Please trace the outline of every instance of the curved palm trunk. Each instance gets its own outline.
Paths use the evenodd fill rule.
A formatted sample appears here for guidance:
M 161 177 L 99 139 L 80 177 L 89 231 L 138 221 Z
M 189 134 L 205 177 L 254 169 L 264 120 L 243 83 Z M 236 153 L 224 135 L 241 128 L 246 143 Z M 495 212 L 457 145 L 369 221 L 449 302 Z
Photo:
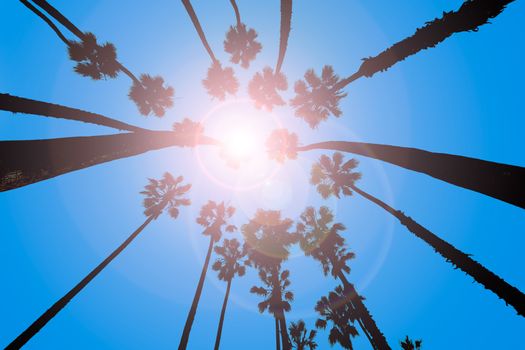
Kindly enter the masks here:
M 203 287 L 208 267 L 213 247 L 214 241 L 210 236 L 210 241 L 206 257 L 201 274 L 191 307 L 187 317 L 180 343 L 178 349 L 181 350 L 186 349 L 191 329 L 195 316 Z
M 49 322 L 80 292 L 114 259 L 133 241 L 154 218 L 154 216 L 149 216 L 143 224 L 134 232 L 115 250 L 94 269 L 66 294 L 56 302 L 36 320 L 14 340 L 4 349 L 11 350 L 19 349 L 23 346 Z
M 448 262 L 472 277 L 476 281 L 505 301 L 506 305 L 511 305 L 517 312 L 520 316 L 525 316 L 525 295 L 518 289 L 511 285 L 476 261 L 472 259 L 469 255 L 462 252 L 449 243 L 434 234 L 400 211 L 396 210 L 375 197 L 354 186 L 350 186 L 354 191 L 381 207 L 399 220 L 401 224 L 407 227 L 409 231 L 429 245 Z
M 356 73 L 349 77 L 340 81 L 334 88 L 335 91 L 343 88 L 358 78 L 363 76 L 370 77 L 380 71 L 385 71 L 398 62 L 425 49 L 432 48 L 452 35 L 456 33 L 472 31 L 476 32 L 480 26 L 489 23 L 489 20 L 499 15 L 512 0 L 466 0 L 457 11 L 444 12 L 442 17 L 426 23 L 426 25 L 416 30 L 415 34 L 395 44 L 374 57 L 364 59 L 359 69 Z
M 21 0 L 19 1 L 39 17 L 46 22 L 46 23 L 67 46 L 69 46 L 69 41 L 58 28 L 48 17 L 30 3 L 29 1 L 25 0 Z
M 450 154 L 430 152 L 414 148 L 366 143 L 337 141 L 323 142 L 297 148 L 298 151 L 304 151 L 318 149 L 334 150 L 361 155 L 380 160 L 411 170 L 422 173 L 446 182 L 481 193 L 525 209 L 525 168 L 521 167 Z
M 216 339 L 214 347 L 214 350 L 218 350 L 219 348 L 221 337 L 224 319 L 226 309 L 228 301 L 232 279 L 230 279 L 227 284 L 227 287 L 221 311 L 218 329 L 217 332 Z
M 276 350 L 281 350 L 281 346 L 279 332 L 279 322 L 277 318 L 277 317 L 274 316 L 275 322 L 275 328 L 276 346 Z
M 237 25 L 237 27 L 240 27 L 241 25 L 242 24 L 239 10 L 235 0 L 230 0 L 230 1 L 235 13 Z
M 369 311 L 364 304 L 361 297 L 357 292 L 353 284 L 349 282 L 341 271 L 338 276 L 342 283 L 347 294 L 351 299 L 354 308 L 359 316 L 361 322 L 359 322 L 365 333 L 371 342 L 371 344 L 374 349 L 387 350 L 391 350 L 391 349 L 383 333 L 379 329 L 375 321 Z
M 0 110 L 9 111 L 15 113 L 20 113 L 37 115 L 79 121 L 108 127 L 120 130 L 124 130 L 134 132 L 143 132 L 148 130 L 125 123 L 102 115 L 60 105 L 14 96 L 7 94 L 0 94 Z
M 292 6 L 292 0 L 281 0 L 281 11 L 280 34 L 279 53 L 277 62 L 274 73 L 276 74 L 280 73 L 284 59 L 287 47 L 288 40 L 291 28 Z
M 216 62 L 217 60 L 206 38 L 197 16 L 189 0 L 181 0 L 186 9 L 187 12 L 190 17 L 193 24 L 201 40 L 201 41 L 213 62 Z
M 0 192 L 13 189 L 58 176 L 66 173 L 111 161 L 144 153 L 153 150 L 175 146 L 185 147 L 195 141 L 191 135 L 183 136 L 167 131 L 149 131 L 141 133 L 131 133 L 84 137 L 75 137 L 39 140 L 0 141 Z M 204 137 L 199 140 L 199 144 L 215 144 L 214 140 Z

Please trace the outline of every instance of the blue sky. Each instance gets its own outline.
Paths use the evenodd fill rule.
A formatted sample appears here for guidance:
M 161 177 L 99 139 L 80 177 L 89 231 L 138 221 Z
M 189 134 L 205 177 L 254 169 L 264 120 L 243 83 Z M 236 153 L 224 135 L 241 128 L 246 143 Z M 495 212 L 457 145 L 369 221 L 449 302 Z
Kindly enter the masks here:
M 344 235 L 356 255 L 349 278 L 366 298 L 366 304 L 393 347 L 406 335 L 423 339 L 424 349 L 520 348 L 525 321 L 492 294 L 452 267 L 375 205 L 357 196 L 324 202 L 308 184 L 308 169 L 321 152 L 312 152 L 276 168 L 277 174 L 269 185 L 246 191 L 234 191 L 211 180 L 199 166 L 195 150 L 172 148 L 100 165 L 0 194 L 0 254 L 3 263 L 0 272 L 0 346 L 4 346 L 94 267 L 144 221 L 139 193 L 149 177 L 160 177 L 165 170 L 184 177 L 194 185 L 191 191 L 192 206 L 184 209 L 176 222 L 164 215 L 152 225 L 27 345 L 27 349 L 167 349 L 177 346 L 198 278 L 208 242 L 194 221 L 197 212 L 208 199 L 227 201 L 238 208 L 235 223 L 242 226 L 258 207 L 280 210 L 294 220 L 306 205 L 330 205 L 348 229 Z M 358 80 L 344 90 L 349 93 L 342 103 L 343 117 L 327 122 L 312 132 L 284 106 L 273 113 L 285 126 L 299 133 L 302 143 L 326 140 L 356 140 L 420 148 L 525 166 L 523 130 L 525 126 L 521 84 L 525 77 L 520 65 L 524 54 L 521 22 L 525 4 L 517 1 L 478 33 L 462 33 L 371 78 Z M 175 105 L 163 119 L 140 116 L 127 96 L 130 80 L 123 75 L 113 80 L 95 82 L 74 73 L 64 45 L 44 23 L 17 1 L 0 2 L 0 92 L 86 109 L 149 128 L 166 129 L 186 116 L 200 121 L 219 103 L 208 98 L 201 84 L 210 62 L 182 5 L 177 1 L 55 1 L 51 2 L 84 31 L 93 31 L 100 40 L 114 42 L 120 60 L 135 73 L 161 74 L 176 90 Z M 520 289 L 525 290 L 522 247 L 525 211 L 502 202 L 419 174 L 360 157 L 361 187 L 406 213 Z M 291 34 L 283 69 L 291 86 L 309 68 L 319 69 L 330 63 L 342 77 L 355 72 L 363 57 L 371 56 L 414 32 L 415 28 L 447 11 L 459 8 L 461 1 L 366 1 L 294 2 Z M 221 343 L 222 349 L 268 349 L 274 347 L 273 318 L 256 310 L 258 300 L 248 289 L 259 282 L 255 271 L 249 270 L 246 277 L 234 280 Z M 255 72 L 276 62 L 279 36 L 279 1 L 257 2 L 239 0 L 242 21 L 257 30 L 263 49 L 250 69 L 234 68 L 241 85 L 237 98 L 245 100 L 247 84 Z M 317 263 L 296 252 L 285 265 L 291 272 L 292 288 L 296 296 L 287 320 L 304 319 L 310 328 L 317 319 L 312 306 L 337 283 L 323 276 Z M 109 129 L 80 123 L 0 112 L 0 135 L 3 140 L 28 139 L 115 133 Z M 209 271 L 189 343 L 191 350 L 212 348 L 225 286 Z M 227 28 L 236 21 L 228 0 L 216 1 L 194 1 L 194 6 L 216 56 L 226 64 L 228 57 L 221 47 Z M 201 149 L 216 175 L 230 180 L 231 171 L 217 165 L 218 155 L 211 150 Z M 329 348 L 326 331 L 316 337 L 321 349 Z M 370 347 L 362 336 L 354 339 L 357 350 Z M 294 96 L 290 88 L 284 96 Z

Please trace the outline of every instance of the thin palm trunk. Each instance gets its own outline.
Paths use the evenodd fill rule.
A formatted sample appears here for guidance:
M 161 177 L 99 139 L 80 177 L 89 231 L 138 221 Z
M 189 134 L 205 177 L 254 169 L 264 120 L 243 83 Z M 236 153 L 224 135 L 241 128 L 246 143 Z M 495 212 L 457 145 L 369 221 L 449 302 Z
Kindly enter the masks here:
M 312 144 L 297 148 L 298 151 L 305 151 L 319 149 L 335 150 L 364 156 L 380 160 L 414 171 L 419 172 L 449 183 L 484 194 L 525 209 L 525 167 L 510 165 L 450 154 L 430 152 L 414 148 L 366 143 L 338 141 L 331 141 Z
M 456 248 L 452 245 L 431 232 L 400 211 L 396 210 L 380 200 L 355 186 L 350 186 L 354 191 L 382 208 L 398 219 L 402 225 L 406 226 L 408 230 L 429 245 L 448 262 L 472 277 L 476 281 L 505 301 L 506 305 L 511 305 L 517 312 L 520 316 L 525 316 L 525 295 L 518 289 L 508 283 L 500 277 L 489 270 L 466 254 Z
M 282 343 L 283 350 L 291 350 L 292 346 L 288 335 L 287 328 L 286 319 L 284 311 L 280 311 L 278 316 Z
M 60 138 L 56 139 L 34 140 L 0 141 L 0 191 L 6 191 L 24 186 L 77 170 L 87 168 L 99 164 L 144 153 L 150 151 L 175 146 L 183 147 L 195 142 L 195 137 L 191 135 L 182 135 L 168 131 L 150 131 L 139 133 L 131 133 L 97 136 Z M 201 137 L 198 144 L 216 144 L 216 142 L 206 137 Z
M 15 113 L 20 113 L 44 116 L 84 122 L 112 128 L 119 130 L 124 130 L 134 132 L 143 132 L 148 130 L 138 127 L 98 114 L 85 111 L 78 109 L 26 98 L 14 96 L 7 94 L 0 94 L 0 110 L 9 111 Z
M 4 349 L 8 350 L 20 349 L 23 346 L 35 335 L 50 321 L 80 292 L 113 260 L 132 242 L 155 217 L 150 215 L 143 224 L 134 232 L 115 250 L 65 295 L 56 302 L 36 320 L 14 340 Z
M 216 62 L 217 60 L 206 38 L 197 16 L 189 0 L 181 0 L 186 9 L 187 12 L 190 17 L 192 22 L 194 26 L 197 31 L 202 43 L 204 46 L 210 57 L 213 62 Z
M 39 17 L 46 22 L 46 23 L 67 46 L 71 45 L 69 41 L 54 23 L 44 14 L 30 3 L 29 1 L 25 0 L 20 0 L 23 5 L 24 5 Z
M 367 308 L 364 304 L 361 297 L 357 292 L 353 284 L 348 281 L 343 273 L 339 271 L 338 277 L 341 281 L 347 294 L 350 298 L 351 302 L 359 317 L 360 322 L 359 322 L 374 349 L 385 350 L 389 350 L 391 349 L 383 333 L 379 329 L 375 321 Z
M 380 71 L 385 71 L 398 62 L 402 61 L 408 57 L 417 53 L 422 50 L 434 47 L 449 37 L 456 33 L 473 31 L 476 32 L 480 26 L 489 23 L 489 20 L 499 15 L 512 0 L 494 0 L 490 1 L 482 0 L 466 0 L 457 11 L 444 12 L 442 17 L 426 23 L 426 25 L 416 30 L 415 34 L 395 44 L 374 57 L 365 58 L 358 71 L 349 77 L 340 81 L 334 88 L 335 91 L 343 88 L 355 80 L 361 77 L 370 77 Z
M 214 241 L 212 237 L 210 237 L 210 241 L 206 257 L 198 284 L 192 303 L 190 310 L 188 314 L 181 339 L 178 349 L 181 350 L 186 349 L 188 342 L 190 333 L 197 309 L 204 283 L 210 259 L 211 255 L 213 249 Z
M 275 330 L 276 350 L 281 350 L 280 334 L 279 329 L 279 322 L 276 316 L 274 316 L 275 322 Z
M 214 350 L 218 350 L 219 348 L 221 337 L 224 319 L 226 309 L 228 301 L 232 279 L 231 279 L 227 281 L 227 286 L 223 303 L 220 316 L 219 324 L 217 332 Z
M 281 13 L 280 32 L 279 52 L 278 57 L 277 63 L 275 69 L 274 74 L 280 73 L 285 56 L 290 32 L 291 28 L 292 6 L 292 0 L 281 0 L 280 13 Z
M 235 13 L 237 25 L 237 27 L 240 27 L 241 25 L 242 24 L 239 10 L 235 0 L 230 0 L 230 1 Z

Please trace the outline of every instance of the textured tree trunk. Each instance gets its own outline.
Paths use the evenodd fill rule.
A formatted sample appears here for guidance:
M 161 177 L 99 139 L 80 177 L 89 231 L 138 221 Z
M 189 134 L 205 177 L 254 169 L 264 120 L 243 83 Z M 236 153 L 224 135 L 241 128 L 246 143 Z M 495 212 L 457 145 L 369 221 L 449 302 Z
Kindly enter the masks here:
M 189 0 L 181 0 L 186 9 L 187 12 L 191 19 L 194 26 L 197 31 L 200 38 L 205 48 L 213 62 L 216 62 L 217 60 L 206 38 L 197 16 Z
M 237 25 L 237 27 L 240 27 L 241 25 L 242 24 L 239 10 L 235 0 L 230 0 L 230 1 L 235 13 Z
M 154 218 L 154 216 L 149 216 L 145 222 L 134 232 L 114 251 L 65 295 L 56 302 L 15 339 L 4 349 L 9 350 L 19 349 L 23 346 L 37 333 L 51 320 L 80 292 L 114 259 L 133 241 Z
M 217 332 L 214 350 L 218 350 L 219 348 L 221 337 L 224 319 L 226 309 L 228 301 L 232 279 L 231 279 L 227 282 L 227 286 L 225 295 L 221 311 L 218 329 Z
M 426 174 L 437 179 L 496 198 L 503 201 L 525 209 L 525 168 L 521 167 L 450 154 L 430 152 L 414 148 L 366 143 L 338 141 L 328 141 L 309 145 L 297 148 L 298 152 L 317 149 L 325 149 L 356 154 L 380 160 L 414 171 Z
M 37 115 L 65 119 L 79 121 L 112 128 L 119 130 L 124 130 L 134 132 L 148 131 L 148 130 L 125 123 L 102 115 L 60 105 L 5 94 L 0 94 L 0 110 L 9 111 L 15 113 L 20 113 Z
M 377 198 L 363 191 L 355 186 L 350 186 L 354 191 L 382 208 L 398 219 L 402 225 L 406 226 L 408 230 L 429 245 L 448 262 L 472 277 L 476 281 L 505 301 L 506 305 L 511 305 L 517 312 L 521 316 L 525 316 L 525 295 L 518 289 L 511 285 L 476 261 L 472 259 L 469 255 L 462 252 L 449 243 L 438 237 L 428 230 L 400 211 L 396 210 Z
M 56 34 L 68 47 L 69 45 L 69 41 L 58 28 L 48 17 L 30 3 L 29 1 L 25 0 L 21 0 L 19 1 L 39 17 L 46 22 L 46 23 Z
M 188 342 L 191 329 L 195 316 L 203 287 L 209 263 L 211 255 L 213 248 L 214 241 L 212 237 L 210 237 L 210 241 L 206 257 L 201 274 L 196 291 L 194 297 L 184 328 L 180 343 L 178 349 L 181 350 L 186 349 Z
M 288 40 L 291 28 L 292 6 L 292 0 L 281 0 L 280 13 L 281 13 L 280 30 L 280 34 L 279 51 L 278 58 L 274 73 L 276 74 L 280 73 L 286 52 Z
M 281 350 L 280 336 L 279 327 L 279 322 L 276 316 L 274 316 L 275 322 L 275 330 L 276 350 Z

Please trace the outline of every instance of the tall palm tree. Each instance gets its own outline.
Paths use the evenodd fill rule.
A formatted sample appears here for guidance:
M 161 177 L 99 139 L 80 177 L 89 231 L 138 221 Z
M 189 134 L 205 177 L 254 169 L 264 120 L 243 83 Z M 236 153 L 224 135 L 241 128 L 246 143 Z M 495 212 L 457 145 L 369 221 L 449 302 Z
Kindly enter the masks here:
M 262 46 L 256 39 L 258 35 L 254 29 L 250 28 L 248 29 L 246 25 L 242 23 L 239 10 L 235 0 L 230 0 L 236 16 L 236 26 L 230 26 L 226 36 L 226 40 L 224 42 L 224 48 L 227 53 L 231 54 L 230 61 L 236 64 L 240 63 L 243 68 L 249 68 L 250 62 L 255 59 L 257 54 L 261 51 Z
M 363 304 L 363 297 L 358 294 L 353 284 L 350 283 L 344 275 L 350 273 L 350 268 L 347 264 L 349 260 L 354 258 L 355 254 L 347 249 L 344 238 L 338 233 L 346 228 L 340 223 L 332 224 L 334 217 L 329 208 L 323 206 L 317 211 L 312 207 L 307 207 L 304 212 L 300 215 L 300 219 L 297 225 L 297 233 L 300 238 L 300 245 L 305 254 L 320 262 L 325 276 L 329 273 L 335 278 L 339 279 L 343 285 L 345 293 L 351 306 L 355 311 L 356 319 L 360 325 L 371 344 L 374 349 L 391 349 L 383 334 L 379 329 L 366 306 Z
M 290 101 L 297 116 L 304 119 L 313 129 L 331 114 L 337 117 L 341 115 L 338 105 L 339 100 L 347 95 L 340 90 L 361 77 L 370 77 L 378 72 L 387 70 L 395 64 L 425 49 L 432 48 L 455 33 L 477 31 L 481 25 L 487 24 L 492 19 L 499 15 L 512 0 L 497 0 L 493 1 L 477 0 L 466 0 L 457 11 L 443 12 L 443 16 L 428 22 L 422 27 L 417 29 L 413 35 L 398 42 L 376 56 L 365 58 L 357 71 L 345 79 L 341 79 L 334 74 L 332 66 L 324 66 L 321 81 L 315 74 L 313 70 L 308 70 L 305 75 L 305 81 L 299 80 L 295 85 L 296 97 Z
M 150 151 L 175 146 L 184 147 L 195 143 L 195 135 L 171 131 L 149 131 L 138 133 L 129 133 L 83 137 L 73 137 L 37 140 L 0 141 L 0 192 L 10 190 L 51 178 L 77 170 L 87 168 L 99 164 L 144 153 Z M 199 144 L 219 144 L 214 140 L 203 136 L 198 138 Z
M 256 293 L 266 298 L 259 306 L 259 312 L 269 311 L 275 317 L 276 341 L 276 348 L 280 350 L 279 339 L 279 332 L 284 350 L 291 350 L 291 345 L 287 330 L 285 314 L 290 308 L 289 302 L 293 300 L 293 293 L 286 291 L 290 283 L 288 279 L 290 273 L 286 270 L 282 271 L 282 262 L 288 259 L 290 253 L 289 248 L 297 242 L 297 234 L 290 232 L 293 221 L 287 218 L 281 218 L 280 211 L 258 209 L 253 218 L 246 224 L 242 226 L 242 231 L 245 241 L 248 259 L 247 264 L 259 270 L 259 276 L 266 287 L 252 287 L 251 292 Z
M 207 40 L 201 25 L 195 12 L 190 0 L 181 0 L 200 38 L 203 45 L 211 58 L 212 64 L 208 70 L 207 77 L 203 80 L 203 84 L 209 95 L 220 100 L 224 100 L 227 94 L 234 94 L 238 91 L 239 83 L 235 77 L 233 69 L 230 67 L 223 68 L 220 62 L 216 57 Z
M 279 52 L 277 61 L 274 71 L 268 66 L 264 68 L 262 72 L 256 73 L 249 84 L 248 91 L 257 108 L 264 107 L 271 112 L 274 106 L 283 106 L 285 103 L 278 91 L 285 91 L 288 87 L 286 76 L 281 71 L 287 47 L 288 40 L 291 28 L 292 6 L 292 0 L 281 0 L 281 4 L 280 8 L 281 12 Z
M 164 81 L 160 76 L 152 77 L 146 74 L 141 75 L 139 79 L 127 68 L 117 60 L 116 47 L 110 43 L 98 44 L 95 34 L 82 31 L 54 7 L 45 0 L 31 0 L 37 5 L 76 36 L 80 41 L 69 40 L 47 16 L 27 0 L 19 0 L 30 10 L 46 22 L 62 41 L 67 45 L 70 58 L 77 63 L 75 71 L 84 76 L 97 80 L 104 78 L 115 78 L 121 70 L 132 80 L 133 84 L 130 90 L 129 96 L 135 103 L 142 115 L 149 115 L 152 111 L 155 116 L 160 117 L 164 116 L 166 109 L 172 107 L 174 90 L 171 86 L 164 86 Z
M 224 202 L 218 203 L 209 200 L 201 209 L 200 214 L 196 221 L 200 225 L 204 227 L 202 234 L 210 237 L 210 241 L 200 277 L 197 287 L 186 321 L 179 345 L 179 350 L 186 349 L 189 337 L 202 291 L 209 263 L 214 244 L 219 241 L 222 236 L 222 231 L 224 228 L 226 232 L 233 232 L 237 229 L 234 225 L 228 224 L 228 220 L 235 214 L 235 208 L 225 205 Z
M 166 172 L 161 180 L 149 179 L 149 184 L 145 186 L 145 190 L 141 192 L 145 197 L 144 202 L 146 221 L 138 228 L 116 249 L 67 293 L 57 301 L 5 348 L 8 350 L 20 349 L 50 321 L 108 265 L 113 260 L 154 220 L 155 220 L 166 210 L 172 218 L 177 219 L 180 206 L 189 206 L 190 200 L 184 197 L 191 188 L 191 184 L 182 185 L 183 177 L 181 176 L 174 178 L 170 173 Z
M 421 348 L 422 340 L 418 340 L 412 341 L 407 335 L 404 341 L 400 341 L 401 348 L 404 350 L 420 350 Z
M 298 152 L 324 149 L 356 154 L 380 160 L 414 171 L 422 173 L 443 181 L 490 196 L 525 209 L 525 187 L 521 184 L 525 183 L 525 168 L 523 167 L 445 153 L 436 153 L 414 148 L 369 143 L 338 141 L 332 141 L 316 143 L 304 146 L 298 146 L 298 139 L 296 133 L 291 133 L 284 129 L 279 129 L 274 131 L 267 141 L 269 156 L 281 162 L 288 158 L 295 159 Z
M 232 280 L 236 275 L 240 277 L 245 274 L 245 270 L 244 259 L 246 255 L 246 250 L 240 246 L 240 242 L 235 238 L 231 240 L 224 239 L 222 246 L 216 246 L 214 249 L 215 253 L 220 256 L 212 266 L 213 271 L 218 271 L 218 277 L 219 279 L 227 282 L 227 286 L 221 312 L 219 322 L 214 349 L 217 350 L 219 349 L 225 313 L 228 301 Z
M 148 130 L 135 126 L 107 117 L 103 115 L 85 111 L 78 109 L 56 104 L 5 94 L 0 94 L 0 110 L 9 111 L 15 113 L 20 113 L 37 115 L 79 121 L 108 127 L 120 130 L 124 130 L 134 132 L 142 132 Z
M 289 329 L 289 333 L 292 341 L 292 347 L 297 350 L 307 350 L 308 347 L 310 350 L 314 350 L 317 348 L 318 344 L 315 342 L 316 330 L 310 330 L 309 334 L 308 331 L 303 320 L 299 320 L 298 323 L 291 322 Z
M 342 153 L 335 153 L 331 158 L 325 155 L 321 156 L 319 162 L 314 164 L 311 171 L 311 183 L 317 187 L 317 191 L 325 198 L 333 195 L 339 198 L 341 193 L 348 196 L 355 192 L 384 209 L 393 216 L 412 233 L 430 246 L 448 262 L 460 269 L 479 283 L 485 288 L 491 291 L 515 309 L 519 315 L 525 316 L 525 296 L 521 291 L 504 280 L 464 253 L 419 224 L 402 212 L 391 207 L 387 204 L 357 187 L 354 183 L 361 178 L 360 173 L 355 172 L 358 162 L 354 159 L 344 162 Z

